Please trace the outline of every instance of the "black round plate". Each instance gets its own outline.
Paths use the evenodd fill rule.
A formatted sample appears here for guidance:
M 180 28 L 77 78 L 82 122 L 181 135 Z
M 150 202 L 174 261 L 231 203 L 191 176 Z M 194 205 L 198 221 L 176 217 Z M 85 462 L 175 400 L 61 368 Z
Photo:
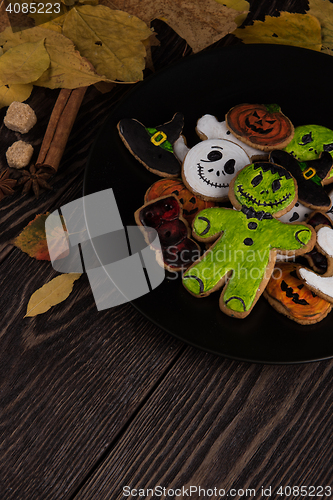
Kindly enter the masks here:
M 199 141 L 195 131 L 196 122 L 203 114 L 210 113 L 223 122 L 225 113 L 234 105 L 247 102 L 254 103 L 279 103 L 283 113 L 291 119 L 295 126 L 314 123 L 333 129 L 333 100 L 332 96 L 333 62 L 330 56 L 310 50 L 286 46 L 264 45 L 237 45 L 213 50 L 189 57 L 159 72 L 136 85 L 118 105 L 107 119 L 92 149 L 87 166 L 84 185 L 84 195 L 113 187 L 124 226 L 135 224 L 133 213 L 143 204 L 144 195 L 149 186 L 159 178 L 144 168 L 127 150 L 118 135 L 117 124 L 121 118 L 135 118 L 147 126 L 155 126 L 170 120 L 176 111 L 183 112 L 185 119 L 184 133 L 190 148 Z M 302 326 L 277 313 L 262 296 L 248 317 L 242 320 L 229 317 L 221 312 L 218 305 L 219 291 L 203 299 L 195 298 L 185 290 L 179 277 L 169 276 L 162 284 L 150 293 L 134 301 L 133 305 L 144 315 L 169 333 L 190 344 L 208 351 L 233 359 L 264 363 L 295 363 L 322 360 L 333 356 L 332 314 L 316 325 Z

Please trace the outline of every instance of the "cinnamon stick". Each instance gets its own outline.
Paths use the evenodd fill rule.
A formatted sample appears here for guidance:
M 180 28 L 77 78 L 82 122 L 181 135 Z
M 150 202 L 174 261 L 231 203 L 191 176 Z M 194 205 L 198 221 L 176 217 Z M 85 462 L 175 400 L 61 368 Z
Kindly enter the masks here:
M 66 89 L 61 90 L 53 109 L 43 140 L 36 164 L 36 168 L 45 170 L 51 174 L 56 174 L 71 131 L 81 104 L 86 91 L 88 87 L 81 87 L 72 90 Z

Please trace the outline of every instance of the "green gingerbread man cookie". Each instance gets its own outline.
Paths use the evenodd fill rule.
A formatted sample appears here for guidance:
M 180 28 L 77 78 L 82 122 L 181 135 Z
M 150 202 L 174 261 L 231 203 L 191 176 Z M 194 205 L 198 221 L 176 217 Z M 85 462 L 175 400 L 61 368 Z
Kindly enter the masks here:
M 217 241 L 183 274 L 183 284 L 189 292 L 198 297 L 203 297 L 220 288 L 226 283 L 220 298 L 220 309 L 231 316 L 242 318 L 247 316 L 262 293 L 272 273 L 277 253 L 290 254 L 302 254 L 312 250 L 315 240 L 315 233 L 311 226 L 304 224 L 287 224 L 275 219 L 292 208 L 297 199 L 297 185 L 295 180 L 286 169 L 270 162 L 258 162 L 246 166 L 234 177 L 229 190 L 229 197 L 236 210 L 218 207 L 205 209 L 196 216 L 193 227 L 193 234 L 199 240 L 205 242 Z

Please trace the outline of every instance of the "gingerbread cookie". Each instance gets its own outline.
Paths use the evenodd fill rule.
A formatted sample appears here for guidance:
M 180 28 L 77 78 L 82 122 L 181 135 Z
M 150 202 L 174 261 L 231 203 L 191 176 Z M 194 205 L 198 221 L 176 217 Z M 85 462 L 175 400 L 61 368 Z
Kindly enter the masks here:
M 226 121 L 218 122 L 217 118 L 212 115 L 206 114 L 200 118 L 197 122 L 196 131 L 201 140 L 214 139 L 226 139 L 236 143 L 243 148 L 251 160 L 252 161 L 259 160 L 264 160 L 268 158 L 268 154 L 257 149 L 255 149 L 236 138 L 226 126 Z
M 227 281 L 220 298 L 220 308 L 227 314 L 241 319 L 248 315 L 262 293 L 272 273 L 277 252 L 285 253 L 294 252 L 298 254 L 305 253 L 313 247 L 315 239 L 314 229 L 304 224 L 285 224 L 276 219 L 295 204 L 297 197 L 297 185 L 290 173 L 280 166 L 267 162 L 258 162 L 244 167 L 231 182 L 229 197 L 236 210 L 218 207 L 203 210 L 196 216 L 193 226 L 193 234 L 200 241 L 210 241 L 217 240 L 204 255 L 183 274 L 183 283 L 186 289 L 196 297 L 203 297 L 220 288 Z
M 134 156 L 139 161 L 149 170 L 161 177 L 176 177 L 180 175 L 181 165 L 173 151 L 173 144 L 180 137 L 184 124 L 184 116 L 180 113 L 176 113 L 173 117 L 171 121 L 155 127 L 146 127 L 141 123 L 134 119 L 121 119 L 117 126 L 121 138 L 127 148 Z
M 298 269 L 298 274 L 301 279 L 304 280 L 305 284 L 318 295 L 333 304 L 333 229 L 327 226 L 323 226 L 318 230 L 316 246 L 320 252 L 321 252 L 327 257 L 327 272 L 321 275 L 302 267 Z
M 330 198 L 331 202 L 331 206 L 330 208 L 326 213 L 326 215 L 331 219 L 329 220 L 333 221 L 333 190 L 331 190 L 328 194 Z
M 319 158 L 301 162 L 285 151 L 279 150 L 270 152 L 270 159 L 273 163 L 281 165 L 289 171 L 297 181 L 298 189 L 298 200 L 304 205 L 314 210 L 327 211 L 331 205 L 331 200 L 324 188 L 325 183 L 332 182 L 333 178 L 329 181 L 329 176 L 333 163 L 333 159 L 329 152 L 323 152 Z
M 297 201 L 293 208 L 289 212 L 278 218 L 283 222 L 289 223 L 298 222 L 302 222 L 306 220 L 309 216 L 311 212 L 311 209 L 310 209 L 304 205 L 299 201 Z
M 301 324 L 313 324 L 318 322 L 325 318 L 332 308 L 332 304 L 324 299 L 318 296 L 306 286 L 297 274 L 297 270 L 300 266 L 294 263 L 281 263 L 276 266 L 268 283 L 264 291 L 264 296 L 275 309 L 289 318 Z
M 191 226 L 193 220 L 197 213 L 205 208 L 209 208 L 215 206 L 215 202 L 205 201 L 199 198 L 187 189 L 181 179 L 160 179 L 151 186 L 147 191 L 145 195 L 145 203 L 164 196 L 174 194 L 182 205 L 182 214 L 184 218 L 189 224 Z
M 144 205 L 135 212 L 135 220 L 138 225 L 155 229 L 158 234 L 162 251 L 162 256 L 158 252 L 156 256 L 158 263 L 171 271 L 178 271 L 186 269 L 190 265 L 198 258 L 201 252 L 198 244 L 189 237 L 191 233 L 189 226 L 182 216 L 182 210 L 179 202 L 174 195 L 170 195 L 156 199 Z M 149 231 L 145 231 L 145 235 L 148 244 L 153 244 L 149 237 Z
M 294 128 L 292 122 L 282 113 L 279 105 L 275 104 L 268 105 L 252 104 L 240 104 L 230 109 L 226 116 L 226 126 L 238 139 L 254 148 L 264 151 L 271 151 L 275 149 L 282 149 L 290 142 L 294 134 Z
M 327 271 L 327 258 L 318 248 L 316 244 L 315 247 L 309 252 L 305 256 L 312 270 L 319 274 L 325 274 Z M 326 226 L 333 228 L 333 224 L 327 215 L 323 213 L 319 212 L 313 212 L 308 218 L 306 222 L 314 228 L 317 232 L 321 227 Z
M 322 152 L 326 151 L 333 154 L 333 132 L 331 129 L 318 125 L 303 125 L 295 128 L 294 137 L 284 149 L 287 152 L 294 156 L 297 160 L 302 161 L 312 160 L 318 158 Z
M 182 179 L 187 188 L 202 199 L 214 201 L 227 201 L 230 182 L 238 171 L 246 165 L 250 163 L 250 158 L 242 148 L 236 144 L 230 141 L 221 139 L 211 139 L 200 142 L 188 151 L 183 162 L 182 169 Z

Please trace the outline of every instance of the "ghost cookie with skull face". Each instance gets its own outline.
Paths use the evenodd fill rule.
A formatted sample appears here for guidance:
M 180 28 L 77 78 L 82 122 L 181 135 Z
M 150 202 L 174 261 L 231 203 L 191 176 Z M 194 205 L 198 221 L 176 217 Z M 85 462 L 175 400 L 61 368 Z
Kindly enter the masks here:
M 292 140 L 294 133 L 294 128 L 292 122 L 282 113 L 279 105 L 275 104 L 268 105 L 252 104 L 239 104 L 229 110 L 225 118 L 227 127 L 238 139 L 254 148 L 264 151 L 271 151 L 275 149 L 282 149 Z
M 312 227 L 305 224 L 285 224 L 276 219 L 295 204 L 297 197 L 297 187 L 295 179 L 284 168 L 269 162 L 257 162 L 241 169 L 231 182 L 229 197 L 236 210 L 218 207 L 205 209 L 196 216 L 193 226 L 193 234 L 200 241 L 211 242 L 217 239 L 208 251 L 183 274 L 183 284 L 191 294 L 197 297 L 203 297 L 220 288 L 227 282 L 220 299 L 220 307 L 223 312 L 237 318 L 243 318 L 247 316 L 264 290 L 273 270 L 277 253 L 289 253 L 302 254 L 312 249 L 315 241 L 315 233 Z
M 327 270 L 322 276 L 301 266 L 298 270 L 298 275 L 312 291 L 329 302 L 333 303 L 333 229 L 327 226 L 322 226 L 317 233 L 317 240 L 316 245 L 317 249 L 325 255 L 327 259 Z
M 182 179 L 187 188 L 199 197 L 205 200 L 218 201 L 227 201 L 229 186 L 231 181 L 237 172 L 250 162 L 250 158 L 242 148 L 236 144 L 230 141 L 221 139 L 211 139 L 199 143 L 189 150 L 184 159 L 182 167 Z
M 215 116 L 208 114 L 204 114 L 197 122 L 196 131 L 201 140 L 214 139 L 226 139 L 236 143 L 243 148 L 248 155 L 252 161 L 259 160 L 266 160 L 268 157 L 268 153 L 263 152 L 248 145 L 238 139 L 231 132 L 227 127 L 225 121 L 219 122 Z

